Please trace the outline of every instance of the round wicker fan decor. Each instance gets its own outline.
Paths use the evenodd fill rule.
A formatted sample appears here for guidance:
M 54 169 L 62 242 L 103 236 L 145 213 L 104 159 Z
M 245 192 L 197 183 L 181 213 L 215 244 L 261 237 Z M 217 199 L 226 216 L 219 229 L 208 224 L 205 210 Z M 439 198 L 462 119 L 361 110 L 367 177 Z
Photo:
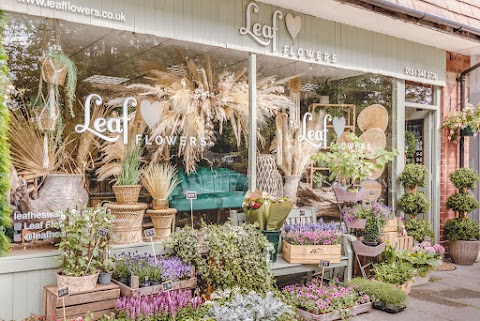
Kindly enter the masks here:
M 381 177 L 385 169 L 385 166 L 380 169 L 381 170 L 376 170 L 372 171 L 371 175 L 367 177 L 370 180 L 375 180 Z
M 367 158 L 371 159 L 375 158 L 375 154 L 377 150 L 385 149 L 386 145 L 386 137 L 384 131 L 375 127 L 364 132 L 359 138 L 365 143 L 367 150 L 366 149 L 367 154 L 371 155 L 369 158 L 367 155 Z
M 373 202 L 377 200 L 380 196 L 382 191 L 382 187 L 381 184 L 376 181 L 367 180 L 362 182 L 361 185 L 364 189 L 365 191 L 365 195 L 366 195 L 364 200 Z
M 385 107 L 379 104 L 372 104 L 361 111 L 357 119 L 357 124 L 361 131 L 366 131 L 373 128 L 377 128 L 385 131 L 388 125 L 388 113 Z
M 337 144 L 348 143 L 352 141 L 348 138 L 348 135 L 352 132 L 348 130 L 345 130 L 337 139 Z

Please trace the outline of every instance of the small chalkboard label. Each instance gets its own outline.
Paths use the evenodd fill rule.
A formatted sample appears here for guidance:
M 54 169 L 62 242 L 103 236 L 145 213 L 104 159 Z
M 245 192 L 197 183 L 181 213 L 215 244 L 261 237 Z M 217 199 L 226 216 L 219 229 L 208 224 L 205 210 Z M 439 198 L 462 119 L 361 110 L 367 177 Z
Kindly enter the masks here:
M 195 191 L 186 191 L 186 199 L 190 200 L 197 199 L 197 192 Z
M 300 209 L 299 211 L 299 215 L 301 216 L 305 216 L 306 215 L 306 211 L 304 209 Z
M 105 228 L 103 227 L 99 229 L 97 235 L 98 233 L 98 236 L 102 237 L 106 237 L 108 233 L 108 230 Z
M 58 288 L 57 291 L 57 297 L 59 298 L 64 297 L 69 295 L 69 289 L 68 287 L 64 287 L 62 288 Z
M 321 260 L 320 263 L 320 265 L 318 266 L 323 267 L 329 267 L 330 265 L 330 261 L 325 260 Z
M 152 228 L 144 230 L 145 239 L 146 238 L 152 238 L 156 236 L 156 232 L 154 228 Z
M 172 281 L 168 281 L 163 283 L 162 284 L 162 288 L 164 292 L 167 292 L 172 290 L 173 288 L 173 283 Z

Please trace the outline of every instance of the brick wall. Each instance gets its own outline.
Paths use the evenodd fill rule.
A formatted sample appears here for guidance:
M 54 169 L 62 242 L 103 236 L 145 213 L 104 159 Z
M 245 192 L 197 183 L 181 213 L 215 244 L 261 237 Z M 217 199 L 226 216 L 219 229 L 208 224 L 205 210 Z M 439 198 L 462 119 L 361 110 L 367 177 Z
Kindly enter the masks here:
M 443 244 L 447 241 L 443 234 L 443 225 L 449 219 L 455 217 L 454 213 L 446 209 L 446 203 L 448 196 L 456 191 L 454 187 L 451 183 L 448 176 L 454 170 L 459 167 L 459 144 L 457 143 L 448 141 L 446 131 L 442 131 L 441 144 L 441 166 L 440 189 L 440 239 Z M 460 87 L 456 79 L 462 71 L 470 67 L 470 57 L 454 53 L 447 52 L 447 81 L 446 86 L 442 89 L 441 100 L 441 116 L 442 120 L 449 112 L 460 108 Z M 466 136 L 465 141 L 465 166 L 468 166 L 468 145 L 469 147 L 468 139 Z M 468 97 L 469 79 L 468 77 L 466 82 L 467 93 L 466 97 Z

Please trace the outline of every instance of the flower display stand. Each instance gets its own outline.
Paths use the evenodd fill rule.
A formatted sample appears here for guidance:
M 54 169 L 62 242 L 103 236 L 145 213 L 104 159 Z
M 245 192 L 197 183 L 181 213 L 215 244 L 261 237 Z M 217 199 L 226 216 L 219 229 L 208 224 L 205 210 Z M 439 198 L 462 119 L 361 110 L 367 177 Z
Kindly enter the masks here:
M 153 285 L 145 287 L 141 287 L 133 288 L 117 280 L 112 280 L 112 282 L 116 284 L 120 288 L 120 292 L 122 296 L 128 297 L 135 296 L 143 296 L 155 294 L 164 292 L 163 284 Z M 188 279 L 172 282 L 172 286 L 171 290 L 193 289 L 197 287 L 197 279 L 195 275 L 195 268 L 192 266 L 191 277 Z
M 109 314 L 114 312 L 117 300 L 120 296 L 120 286 L 111 283 L 107 285 L 103 285 L 97 284 L 94 289 L 87 291 L 71 293 L 68 296 L 64 297 L 65 305 L 65 309 L 67 320 L 70 320 L 79 317 L 84 317 L 85 314 L 89 312 L 93 313 L 94 320 L 98 320 L 105 314 Z M 46 320 L 50 320 L 63 319 L 63 299 L 57 297 L 57 291 L 58 287 L 55 285 L 44 286 L 44 300 L 43 313 L 46 317 Z
M 331 245 L 292 245 L 286 242 L 282 242 L 282 253 L 284 260 L 289 263 L 310 264 L 318 264 L 320 260 L 330 261 L 330 263 L 339 263 L 341 258 L 341 244 Z
M 105 206 L 116 218 L 113 224 L 112 234 L 115 236 L 110 239 L 110 244 L 126 244 L 139 243 L 143 241 L 142 232 L 143 217 L 148 205 L 144 203 L 130 204 L 107 203 Z
M 296 311 L 299 316 L 303 318 L 303 320 L 308 321 L 330 321 L 342 319 L 342 315 L 340 311 L 337 311 L 324 314 L 317 314 L 306 311 L 301 309 L 297 309 Z M 368 303 L 362 304 L 351 308 L 346 312 L 348 316 L 349 315 L 355 316 L 359 314 L 370 312 L 372 309 L 372 303 L 370 302 Z

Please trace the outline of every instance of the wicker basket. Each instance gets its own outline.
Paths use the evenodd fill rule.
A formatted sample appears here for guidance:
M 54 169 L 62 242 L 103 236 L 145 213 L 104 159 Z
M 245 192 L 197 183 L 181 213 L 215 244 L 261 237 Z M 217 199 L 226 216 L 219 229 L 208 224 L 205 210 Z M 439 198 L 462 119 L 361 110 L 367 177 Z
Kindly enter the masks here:
M 115 236 L 111 240 L 111 244 L 124 244 L 139 243 L 143 241 L 142 234 L 142 228 L 144 213 L 147 208 L 147 204 L 141 203 L 131 205 L 112 203 L 108 203 L 104 205 L 116 218 L 113 224 L 112 234 Z
M 147 210 L 147 214 L 151 217 L 156 233 L 155 240 L 163 240 L 167 238 L 171 234 L 174 224 L 175 215 L 177 212 L 177 210 L 173 208 L 169 209 L 161 210 Z
M 138 202 L 139 194 L 140 196 L 141 185 L 114 185 L 113 188 L 114 193 L 118 204 L 122 204 L 131 205 L 135 204 Z
M 156 210 L 164 210 L 169 208 L 169 203 L 167 199 L 153 199 L 152 204 L 153 209 Z
M 376 181 L 371 181 L 367 180 L 362 182 L 361 185 L 363 188 L 365 192 L 365 196 L 364 200 L 372 202 L 377 200 L 380 196 L 382 192 L 382 188 L 381 184 Z
M 78 292 L 87 291 L 93 289 L 96 285 L 99 277 L 99 273 L 92 275 L 83 276 L 79 277 L 75 277 L 62 275 L 57 273 L 57 284 L 58 288 L 68 287 L 70 292 Z
M 385 107 L 379 104 L 372 104 L 361 111 L 357 119 L 357 124 L 361 131 L 366 131 L 370 129 L 375 128 L 385 131 L 388 125 L 388 113 Z
M 42 77 L 44 81 L 50 84 L 58 85 L 63 86 L 65 82 L 68 70 L 67 70 L 66 66 L 47 57 L 42 63 Z
M 382 176 L 385 169 L 385 166 L 384 166 L 379 170 L 376 169 L 371 172 L 371 173 L 367 178 L 367 179 L 372 180 L 376 180 Z

